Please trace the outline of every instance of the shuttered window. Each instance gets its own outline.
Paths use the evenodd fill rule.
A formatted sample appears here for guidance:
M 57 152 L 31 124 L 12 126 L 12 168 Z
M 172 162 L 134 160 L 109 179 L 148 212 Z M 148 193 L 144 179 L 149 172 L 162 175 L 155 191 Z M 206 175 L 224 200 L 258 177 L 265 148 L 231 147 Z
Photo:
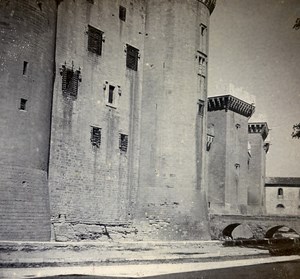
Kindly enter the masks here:
M 132 70 L 137 71 L 138 67 L 138 60 L 139 50 L 129 45 L 127 45 L 127 49 L 126 64 L 127 68 L 132 69 Z
M 97 127 L 91 127 L 91 143 L 93 147 L 100 148 L 101 142 L 101 128 Z
M 102 51 L 102 40 L 103 32 L 89 25 L 88 28 L 88 51 L 93 52 L 91 53 L 96 53 L 97 55 L 101 55 Z
M 127 152 L 128 146 L 128 135 L 122 134 L 120 134 L 119 143 L 119 147 L 120 151 L 125 152 Z
M 80 71 L 76 70 L 77 71 L 74 71 L 65 67 L 63 67 L 62 76 L 62 90 L 65 95 L 69 95 L 75 97 L 73 98 L 77 98 L 78 90 L 78 84 L 80 77 Z

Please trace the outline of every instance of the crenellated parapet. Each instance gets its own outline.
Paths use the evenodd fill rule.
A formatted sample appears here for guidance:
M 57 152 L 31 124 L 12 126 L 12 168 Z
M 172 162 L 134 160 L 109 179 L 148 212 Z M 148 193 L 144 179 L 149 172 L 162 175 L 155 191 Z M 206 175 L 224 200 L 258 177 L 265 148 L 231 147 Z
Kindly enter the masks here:
M 209 97 L 208 100 L 208 111 L 212 111 L 225 110 L 226 112 L 229 110 L 240 114 L 244 116 L 249 117 L 253 114 L 255 110 L 254 106 L 239 99 L 231 95 L 222 95 L 224 96 Z
M 261 135 L 264 141 L 267 137 L 269 132 L 269 130 L 268 126 L 266 122 L 254 122 L 252 123 L 248 123 L 248 133 L 251 134 L 257 133 L 261 134 Z
M 206 5 L 210 12 L 211 13 L 212 13 L 214 9 L 216 4 L 216 0 L 199 0 L 197 1 L 204 3 L 202 4 Z

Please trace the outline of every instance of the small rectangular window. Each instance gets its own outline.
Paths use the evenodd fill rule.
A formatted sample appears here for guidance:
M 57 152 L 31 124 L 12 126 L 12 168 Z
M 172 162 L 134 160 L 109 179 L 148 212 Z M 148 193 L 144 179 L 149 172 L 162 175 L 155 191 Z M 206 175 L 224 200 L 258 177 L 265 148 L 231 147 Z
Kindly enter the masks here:
M 137 71 L 138 67 L 138 62 L 139 50 L 129 45 L 127 45 L 127 49 L 126 64 L 127 68 L 131 69 L 135 71 Z
M 199 116 L 203 116 L 204 114 L 204 101 L 203 100 L 199 100 L 198 103 L 198 114 Z
M 27 100 L 22 98 L 20 100 L 20 105 L 19 109 L 22 110 L 26 111 L 24 110 L 26 110 L 26 106 Z
M 119 19 L 123 21 L 126 21 L 126 8 L 122 6 L 119 6 Z
M 64 66 L 63 65 L 61 74 L 62 76 L 62 90 L 64 94 L 72 96 L 76 98 L 77 98 L 78 90 L 78 83 L 80 79 L 80 71 L 78 70 L 74 71 L 71 69 L 67 68 Z
M 279 198 L 283 198 L 283 189 L 281 188 L 279 188 L 277 192 L 277 197 Z
M 119 143 L 119 147 L 120 151 L 125 152 L 127 152 L 128 144 L 128 135 L 122 134 L 120 134 Z
M 26 75 L 27 73 L 28 66 L 28 62 L 26 61 L 24 61 L 23 64 L 23 75 Z
M 91 130 L 91 143 L 93 147 L 100 148 L 101 142 L 101 128 L 97 127 L 93 127 L 92 125 Z
M 109 85 L 109 89 L 108 102 L 109 104 L 113 104 L 114 98 L 114 91 L 115 87 L 111 85 Z
M 88 28 L 88 51 L 89 51 L 98 55 L 101 55 L 102 51 L 102 42 L 103 32 L 89 25 Z

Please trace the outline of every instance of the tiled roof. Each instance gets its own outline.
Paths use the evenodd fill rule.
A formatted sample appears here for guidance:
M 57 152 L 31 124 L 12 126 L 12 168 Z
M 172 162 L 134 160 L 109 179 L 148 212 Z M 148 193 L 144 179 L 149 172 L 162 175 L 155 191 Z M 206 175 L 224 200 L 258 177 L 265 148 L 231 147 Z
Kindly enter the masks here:
M 197 1 L 201 2 L 207 6 L 210 12 L 211 13 L 212 13 L 214 9 L 216 4 L 216 0 L 199 0 Z
M 234 112 L 238 113 L 247 117 L 250 117 L 254 112 L 255 108 L 253 105 L 246 102 L 231 95 L 224 95 L 220 96 L 208 97 L 208 111 L 213 111 L 224 110 L 226 111 L 230 110 Z
M 300 187 L 300 177 L 267 177 L 265 181 L 265 186 L 268 187 L 284 186 L 289 187 Z

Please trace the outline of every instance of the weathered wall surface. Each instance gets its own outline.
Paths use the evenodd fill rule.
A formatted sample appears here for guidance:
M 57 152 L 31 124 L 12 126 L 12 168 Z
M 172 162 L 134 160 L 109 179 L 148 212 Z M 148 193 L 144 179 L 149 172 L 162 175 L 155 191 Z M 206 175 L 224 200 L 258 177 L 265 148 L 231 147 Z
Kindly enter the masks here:
M 207 183 L 205 160 L 207 64 L 209 17 L 216 1 L 174 0 L 170 1 L 118 0 L 87 1 L 83 0 L 41 1 L 1 1 L 1 14 L 4 20 L 0 22 L 3 39 L 1 43 L 1 82 L 4 100 L 1 104 L 1 124 L 8 131 L 1 134 L 1 187 L 2 239 L 16 239 L 47 240 L 50 236 L 49 215 L 51 209 L 52 235 L 57 240 L 74 240 L 134 236 L 138 232 L 141 238 L 148 236 L 152 239 L 196 239 L 209 237 L 205 191 Z M 49 176 L 50 210 L 47 184 Z
M 83 0 L 77 1 L 66 0 L 61 2 L 58 9 L 58 30 L 57 35 L 56 58 L 57 64 L 53 108 L 50 169 L 50 190 L 51 214 L 55 238 L 60 240 L 73 239 L 97 238 L 113 233 L 108 231 L 109 225 L 117 228 L 120 238 L 128 233 L 126 228 L 131 218 L 132 201 L 134 201 L 137 184 L 140 110 L 140 101 L 142 89 L 145 9 L 143 1 L 111 1 L 107 0 L 97 1 L 93 4 Z M 76 98 L 63 93 L 60 69 L 63 65 L 67 68 L 80 71 L 81 79 L 78 83 L 78 92 Z M 102 47 L 101 56 L 88 50 L 88 35 L 89 25 L 103 32 L 102 37 Z M 134 71 L 126 67 L 126 43 L 139 49 L 138 70 Z M 92 127 L 101 128 L 101 142 L 98 147 L 92 145 L 91 138 Z M 119 145 L 120 134 L 128 135 L 128 148 L 126 152 L 121 152 Z M 126 8 L 126 20 L 122 21 L 119 17 L 119 4 Z M 109 87 L 114 85 L 113 101 L 109 100 Z
M 267 214 L 284 215 L 299 215 L 300 211 L 300 187 L 276 186 L 278 187 L 272 186 L 269 187 L 267 186 L 265 187 L 266 195 L 266 208 Z M 278 190 L 282 188 L 282 195 L 278 195 Z M 282 205 L 285 207 L 279 206 L 277 205 Z
M 208 29 L 209 21 L 209 11 L 207 7 L 198 1 L 163 1 L 149 0 L 147 6 L 144 72 L 142 110 L 140 167 L 138 198 L 138 204 L 136 212 L 137 226 L 147 235 L 151 238 L 164 239 L 196 239 L 208 237 L 208 228 L 207 224 L 205 192 L 206 175 L 204 171 L 204 135 L 206 135 L 206 104 L 204 103 L 203 112 L 199 113 L 199 100 L 206 101 L 206 63 L 208 30 L 201 32 L 202 24 Z M 202 63 L 205 69 L 200 69 L 199 52 L 205 58 Z
M 28 0 L 24 1 L 0 1 L 0 32 L 1 36 L 0 47 L 0 83 L 1 87 L 0 120 L 1 131 L 0 136 L 0 192 L 0 240 L 50 240 L 50 223 L 47 181 L 50 125 L 54 59 L 56 12 L 56 2 L 51 0 L 41 1 Z

